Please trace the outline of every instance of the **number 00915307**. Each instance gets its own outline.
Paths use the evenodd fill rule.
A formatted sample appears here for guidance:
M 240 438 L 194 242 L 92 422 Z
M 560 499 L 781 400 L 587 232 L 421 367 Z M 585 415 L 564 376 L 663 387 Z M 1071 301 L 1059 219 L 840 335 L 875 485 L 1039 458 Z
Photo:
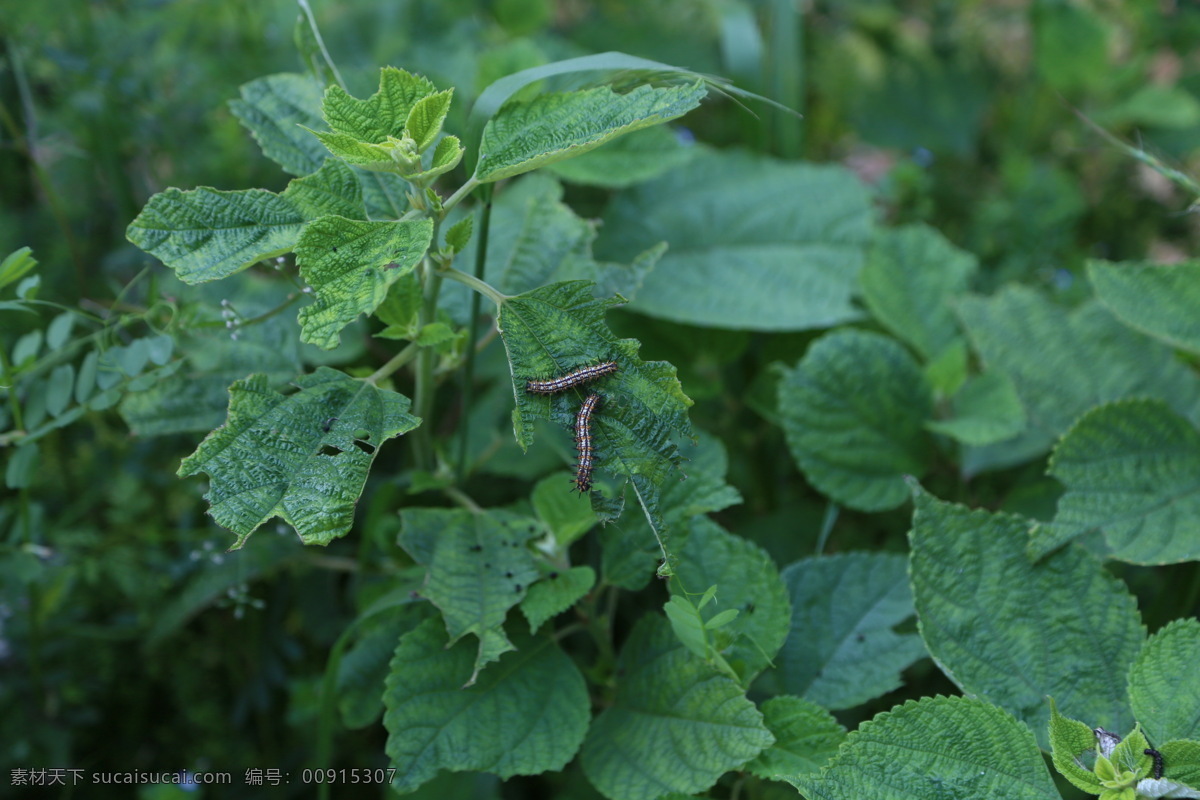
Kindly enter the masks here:
M 390 783 L 394 780 L 397 770 L 393 768 L 367 769 L 368 768 L 330 769 L 303 769 L 301 778 L 304 783 L 328 784 L 377 784 Z

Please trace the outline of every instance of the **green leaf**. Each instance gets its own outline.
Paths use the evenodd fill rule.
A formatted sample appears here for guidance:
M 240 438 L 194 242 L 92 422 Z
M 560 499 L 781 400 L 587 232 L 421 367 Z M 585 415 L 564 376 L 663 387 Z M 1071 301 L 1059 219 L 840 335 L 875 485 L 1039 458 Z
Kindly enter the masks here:
M 441 610 L 451 643 L 472 632 L 480 641 L 471 682 L 486 664 L 513 648 L 502 627 L 508 611 L 525 597 L 528 588 L 541 574 L 526 543 L 539 532 L 528 517 L 494 509 L 485 514 L 475 514 L 462 510 L 426 509 L 408 509 L 401 512 L 402 528 L 400 543 L 416 562 L 428 567 L 428 577 L 422 594 Z
M 0 289 L 19 280 L 25 275 L 36 267 L 38 263 L 31 255 L 32 250 L 28 247 L 23 247 L 9 253 L 0 263 Z
M 769 555 L 754 543 L 727 532 L 715 524 L 696 527 L 678 552 L 679 560 L 671 587 L 673 592 L 717 586 L 716 601 L 700 612 L 710 630 L 716 627 L 719 616 L 730 611 L 741 613 L 718 634 L 719 652 L 734 670 L 743 685 L 748 686 L 754 677 L 767 667 L 787 637 L 791 610 L 786 590 Z
M 74 312 L 65 312 L 56 316 L 47 327 L 45 340 L 48 348 L 51 352 L 57 351 L 67 343 L 74 324 L 75 318 Z
M 1200 675 L 1196 668 L 1196 655 L 1200 650 L 1200 623 L 1192 617 L 1173 621 L 1158 631 L 1146 641 L 1137 655 L 1129 671 L 1129 694 L 1134 715 L 1153 741 L 1160 743 L 1175 739 L 1200 739 Z
M 1100 15 L 1085 7 L 1068 4 L 1038 3 L 1033 8 L 1035 62 L 1040 75 L 1053 90 L 1064 94 L 1101 88 L 1112 73 L 1109 54 L 1111 33 L 1108 26 Z
M 1127 325 L 1167 343 L 1194 352 L 1200 352 L 1200 322 L 1193 311 L 1200 306 L 1200 260 L 1169 265 L 1135 262 L 1116 263 L 1094 260 L 1087 264 L 1088 275 L 1099 299 L 1114 315 Z
M 129 241 L 162 261 L 185 283 L 194 284 L 223 278 L 247 268 L 257 262 L 292 250 L 305 221 L 303 213 L 286 197 L 259 189 L 223 192 L 205 186 L 186 192 L 171 188 L 153 196 L 125 232 Z
M 324 127 L 319 112 L 322 93 L 322 86 L 307 75 L 284 73 L 261 78 L 240 86 L 241 99 L 230 101 L 230 110 L 253 136 L 266 156 L 276 162 L 288 173 L 299 176 L 310 174 L 318 170 L 327 157 L 327 151 L 305 128 L 313 129 Z
M 381 69 L 380 89 L 366 100 L 357 100 L 335 84 L 326 89 L 322 105 L 322 113 L 331 130 L 354 141 L 372 144 L 386 143 L 389 137 L 400 137 L 415 105 L 421 100 L 437 91 L 433 84 L 426 79 L 393 67 Z
M 582 749 L 581 762 L 586 776 L 601 793 L 614 800 L 651 800 L 670 792 L 699 792 L 711 787 L 724 772 L 738 768 L 774 742 L 759 713 L 736 682 L 683 648 L 663 618 L 649 615 L 638 621 L 622 649 L 617 668 L 621 677 L 613 703 L 595 719 Z
M 61 364 L 52 371 L 47 382 L 46 397 L 46 408 L 51 416 L 57 417 L 66 409 L 71 400 L 75 378 L 75 372 L 73 364 Z
M 576 566 L 561 572 L 555 571 L 548 574 L 529 588 L 526 596 L 521 603 L 521 610 L 528 621 L 532 632 L 536 632 L 544 622 L 568 609 L 591 590 L 595 583 L 596 577 L 594 570 L 587 566 Z
M 298 312 L 304 341 L 330 350 L 339 343 L 341 330 L 363 313 L 371 314 L 384 301 L 390 285 L 412 270 L 426 252 L 432 240 L 432 220 L 414 220 L 399 222 L 369 222 L 330 216 L 316 220 L 307 226 L 295 247 L 301 276 L 315 290 L 317 301 Z
M 256 374 L 231 385 L 228 422 L 213 432 L 181 463 L 178 473 L 182 478 L 205 471 L 213 478 L 207 497 L 212 518 L 239 536 L 230 550 L 240 549 L 254 530 L 276 515 L 293 526 L 305 544 L 324 544 L 347 533 L 353 521 L 354 509 L 379 446 L 389 439 L 414 429 L 421 421 L 407 413 L 412 401 L 402 395 L 380 389 L 324 366 L 296 381 L 299 391 L 285 396 L 269 389 L 265 375 Z
M 520 650 L 506 655 L 470 687 L 460 688 L 473 672 L 474 648 L 464 641 L 451 647 L 439 621 L 432 618 L 404 636 L 396 649 L 386 684 L 384 724 L 388 731 L 386 752 L 397 772 L 392 788 L 407 793 L 434 777 L 439 770 L 491 772 L 503 778 L 559 770 L 573 757 L 586 732 L 589 716 L 589 700 L 584 680 L 573 663 L 550 638 L 513 634 Z
M 1022 462 L 1040 455 L 1085 412 L 1096 405 L 1134 395 L 1159 396 L 1178 412 L 1192 417 L 1200 401 L 1200 379 L 1176 359 L 1171 349 L 1125 327 L 1097 302 L 1089 302 L 1071 311 L 1058 306 L 1037 291 L 1013 285 L 988 298 L 966 296 L 958 302 L 957 309 L 974 347 L 988 370 L 998 370 L 1010 375 L 1030 420 L 1026 432 L 1015 439 L 968 452 L 964 464 L 967 474 Z
M 404 131 L 405 136 L 414 140 L 418 152 L 423 152 L 435 142 L 441 131 L 453 97 L 454 90 L 450 89 L 423 97 L 414 104 L 406 119 Z
M 1097 776 L 1085 764 L 1084 759 L 1086 755 L 1093 763 L 1096 756 L 1097 740 L 1095 732 L 1085 723 L 1059 715 L 1055 701 L 1051 697 L 1050 706 L 1049 739 L 1055 768 L 1076 787 L 1092 794 L 1100 794 L 1103 788 Z
M 1027 419 L 1015 386 L 1010 378 L 1002 372 L 991 371 L 968 379 L 952 399 L 953 415 L 950 419 L 925 422 L 926 429 L 942 434 L 969 445 L 979 446 L 1009 439 L 1017 435 L 1024 429 Z
M 408 604 L 391 609 L 373 622 L 344 654 L 337 666 L 336 688 L 339 709 L 343 723 L 350 729 L 362 728 L 377 722 L 384 709 L 383 690 L 389 671 L 389 663 L 402 635 L 417 626 L 422 620 L 418 605 Z
M 550 165 L 549 170 L 569 183 L 612 189 L 625 188 L 656 177 L 689 161 L 698 150 L 682 144 L 676 134 L 667 126 L 661 125 L 644 129 L 619 138 L 582 156 Z
M 795 694 L 829 709 L 852 708 L 900 686 L 900 672 L 926 653 L 918 636 L 909 633 L 899 634 L 892 629 L 913 615 L 913 603 L 907 580 L 905 559 L 898 555 L 878 553 L 850 553 L 804 559 L 784 568 L 782 576 L 791 604 L 790 631 L 775 661 L 777 667 L 769 674 L 779 693 Z
M 83 403 L 87 401 L 95 387 L 97 369 L 99 358 L 99 352 L 90 349 L 84 357 L 80 367 L 79 374 L 75 386 L 75 399 L 77 403 Z
M 851 302 L 872 230 L 871 195 L 851 172 L 841 167 L 779 161 L 746 153 L 703 151 L 680 168 L 618 195 L 606 215 L 597 251 L 601 258 L 624 261 L 666 240 L 671 248 L 647 278 L 632 310 L 654 317 L 701 326 L 770 331 L 794 331 L 832 326 L 862 317 Z
M 378 172 L 352 167 L 356 173 L 362 186 L 364 200 L 369 218 L 375 220 L 398 220 L 409 210 L 408 192 L 410 185 L 397 174 Z
M 746 766 L 746 770 L 764 779 L 780 780 L 819 770 L 835 753 L 846 737 L 846 729 L 826 710 L 815 703 L 798 697 L 783 695 L 768 700 L 762 706 L 764 723 L 775 738 L 775 743 Z
M 1164 775 L 1172 783 L 1185 786 L 1195 791 L 1200 789 L 1200 743 L 1191 739 L 1181 741 L 1171 741 L 1160 745 L 1158 749 L 1162 755 L 1164 764 Z M 1181 793 L 1176 796 L 1182 797 L 1187 796 Z
M 39 457 L 39 449 L 34 443 L 28 443 L 17 447 L 8 458 L 5 470 L 5 486 L 10 489 L 26 489 L 33 485 L 36 477 Z
M 456 253 L 463 252 L 470 240 L 472 235 L 474 216 L 467 216 L 460 220 L 449 228 L 446 232 L 444 238 L 447 245 Z
M 941 670 L 964 691 L 1002 706 L 1030 725 L 1045 746 L 1049 711 L 1044 697 L 1052 695 L 1069 715 L 1112 731 L 1127 730 L 1134 725 L 1126 694 L 1125 676 L 1145 637 L 1136 602 L 1123 583 L 1109 574 L 1095 557 L 1078 547 L 1067 548 L 1034 565 L 1023 552 L 1030 521 L 1010 514 L 975 511 L 937 500 L 917 488 L 911 542 L 910 571 L 921 636 Z
M 907 703 L 877 716 L 850 733 L 831 764 L 816 775 L 798 775 L 789 780 L 810 800 L 995 800 L 1060 800 L 1031 731 L 1004 711 L 975 698 L 933 697 Z
M 922 427 L 932 412 L 932 397 L 927 381 L 911 355 L 898 343 L 883 335 L 842 328 L 818 339 L 795 368 L 783 370 L 779 386 L 779 413 L 790 450 L 811 485 L 838 502 L 859 510 L 876 511 L 897 507 L 908 499 L 905 475 L 923 475 L 929 459 L 931 442 Z
M 718 668 L 722 673 L 737 677 L 723 657 L 717 653 L 709 639 L 709 635 L 699 609 L 689 598 L 680 595 L 676 595 L 669 598 L 664 607 L 665 614 L 677 639 L 693 654 Z
M 366 219 L 366 214 L 362 194 L 362 186 L 356 173 L 340 160 L 328 159 L 320 169 L 310 175 L 292 180 L 283 194 L 285 198 L 293 202 L 307 220 L 327 215 L 337 215 L 357 220 Z
M 541 480 L 534 486 L 530 500 L 539 517 L 543 520 L 553 535 L 558 549 L 565 552 L 566 548 L 597 524 L 596 516 L 587 498 L 575 492 L 564 492 L 563 488 L 570 485 L 570 480 L 566 473 L 555 473 Z
M 458 138 L 454 136 L 445 136 L 438 143 L 430 162 L 429 169 L 415 172 L 407 177 L 413 181 L 428 181 L 453 169 L 459 164 L 465 152 Z
M 954 246 L 934 229 L 921 224 L 879 231 L 860 277 L 864 299 L 872 314 L 894 335 L 910 344 L 927 360 L 934 358 L 960 337 L 959 328 L 948 301 L 966 291 L 970 279 L 978 269 L 978 261 L 973 255 Z
M 616 137 L 680 117 L 698 106 L 707 93 L 707 86 L 700 80 L 689 85 L 659 88 L 643 85 L 621 95 L 606 86 L 571 92 L 545 94 L 528 101 L 517 101 L 506 104 L 486 125 L 481 138 L 479 162 L 473 178 L 481 183 L 497 181 L 588 152 Z
M 1200 559 L 1200 543 L 1194 533 L 1194 520 L 1200 513 L 1200 432 L 1160 400 L 1134 399 L 1107 404 L 1088 412 L 1067 432 L 1053 453 L 1048 472 L 1066 487 L 1053 522 L 1036 524 L 1031 534 L 1028 553 L 1036 558 L 1089 531 L 1100 529 L 1115 558 L 1137 564 L 1164 564 Z

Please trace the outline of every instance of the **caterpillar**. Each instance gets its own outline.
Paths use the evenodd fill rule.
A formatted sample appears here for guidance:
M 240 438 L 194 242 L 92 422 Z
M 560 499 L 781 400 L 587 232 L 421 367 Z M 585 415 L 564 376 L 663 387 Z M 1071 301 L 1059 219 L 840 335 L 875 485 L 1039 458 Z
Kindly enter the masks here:
M 592 414 L 601 402 L 601 395 L 593 393 L 586 398 L 577 416 L 575 424 L 575 441 L 579 454 L 575 483 L 578 490 L 581 494 L 588 491 L 592 484 L 591 475 L 594 464 L 594 454 L 590 427 Z
M 526 392 L 533 394 L 554 394 L 596 379 L 617 371 L 619 367 L 618 362 L 610 361 L 576 370 L 560 377 L 547 380 L 529 380 L 526 384 Z
M 1153 770 L 1153 776 L 1155 780 L 1161 779 L 1163 774 L 1163 757 L 1160 752 L 1152 748 L 1145 748 L 1144 754 L 1151 757 L 1154 763 Z

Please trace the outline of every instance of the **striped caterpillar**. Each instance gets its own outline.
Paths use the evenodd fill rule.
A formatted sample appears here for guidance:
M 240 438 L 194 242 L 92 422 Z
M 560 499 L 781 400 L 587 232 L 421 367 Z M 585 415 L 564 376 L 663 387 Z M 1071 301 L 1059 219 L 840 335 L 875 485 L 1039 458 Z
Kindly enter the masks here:
M 592 414 L 601 402 L 601 395 L 593 393 L 586 398 L 577 416 L 575 424 L 575 441 L 579 455 L 575 483 L 580 494 L 588 491 L 592 484 L 591 475 L 594 464 L 594 456 L 592 438 L 590 427 Z
M 617 362 L 610 361 L 576 370 L 560 377 L 542 381 L 536 380 L 528 380 L 526 386 L 526 392 L 533 394 L 554 394 L 596 379 L 617 371 L 619 367 Z

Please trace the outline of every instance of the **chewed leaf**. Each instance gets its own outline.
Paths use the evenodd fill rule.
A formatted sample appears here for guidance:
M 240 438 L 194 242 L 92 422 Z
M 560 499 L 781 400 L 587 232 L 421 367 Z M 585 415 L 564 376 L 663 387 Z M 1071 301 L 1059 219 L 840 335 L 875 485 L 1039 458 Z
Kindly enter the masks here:
M 276 515 L 293 526 L 305 544 L 325 544 L 348 531 L 370 467 L 383 441 L 414 429 L 421 421 L 407 413 L 412 401 L 397 393 L 381 389 L 324 366 L 296 381 L 299 391 L 286 396 L 268 388 L 266 375 L 255 374 L 231 385 L 228 422 L 210 434 L 191 456 L 184 459 L 177 474 L 183 477 L 205 472 L 212 477 L 211 489 L 205 496 L 210 503 L 210 516 L 239 536 L 232 549 L 240 549 L 252 532 Z
M 316 292 L 317 301 L 299 312 L 303 340 L 331 350 L 338 344 L 340 331 L 361 314 L 373 312 L 385 299 L 392 284 L 411 271 L 427 250 L 431 241 L 433 226 L 430 220 L 389 221 L 371 222 L 328 216 L 312 222 L 305 230 L 296 246 L 297 259 L 301 275 Z

